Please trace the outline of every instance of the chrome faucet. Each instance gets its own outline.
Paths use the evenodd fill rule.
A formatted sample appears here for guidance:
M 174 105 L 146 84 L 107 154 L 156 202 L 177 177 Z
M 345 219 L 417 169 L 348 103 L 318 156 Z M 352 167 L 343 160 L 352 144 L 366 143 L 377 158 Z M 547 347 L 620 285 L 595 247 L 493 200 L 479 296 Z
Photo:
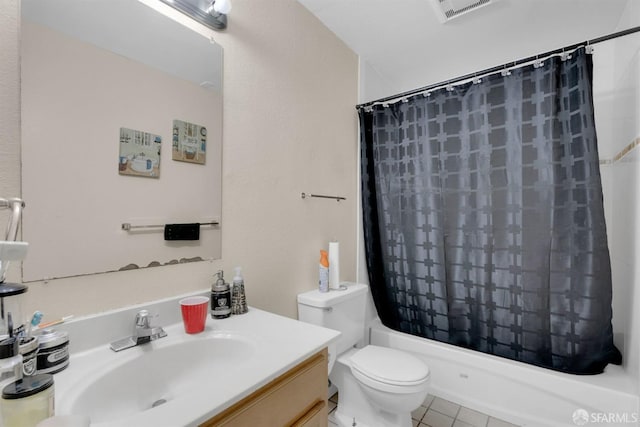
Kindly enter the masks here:
M 161 338 L 167 335 L 163 328 L 158 326 L 151 326 L 150 318 L 151 316 L 147 310 L 141 310 L 136 315 L 134 333 L 133 337 L 136 341 L 136 344 L 141 344 L 156 339 Z
M 148 310 L 140 310 L 136 315 L 134 324 L 133 335 L 116 341 L 110 344 L 111 349 L 116 352 L 155 340 L 167 336 L 167 334 L 162 327 L 151 325 L 151 316 Z

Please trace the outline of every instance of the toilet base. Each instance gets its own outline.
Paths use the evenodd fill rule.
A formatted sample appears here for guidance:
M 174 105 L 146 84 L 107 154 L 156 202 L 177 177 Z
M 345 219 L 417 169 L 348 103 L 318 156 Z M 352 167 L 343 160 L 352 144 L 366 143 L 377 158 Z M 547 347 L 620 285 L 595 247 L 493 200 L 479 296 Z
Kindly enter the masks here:
M 354 426 L 354 422 L 356 427 L 372 427 L 371 425 L 365 424 L 361 422 L 355 421 L 353 417 L 350 417 L 344 414 L 339 414 L 336 412 L 334 412 L 334 421 L 338 427 L 350 427 Z
M 341 427 L 412 427 L 411 416 L 410 412 L 400 414 L 387 412 L 378 408 L 371 404 L 364 391 L 361 385 L 351 372 L 351 368 L 343 362 L 348 361 L 348 354 L 346 358 L 340 358 L 336 362 L 330 375 L 331 382 L 337 386 L 339 395 L 337 408 L 333 413 L 336 423 Z
M 403 419 L 398 418 L 385 420 L 382 418 L 375 419 L 375 424 L 368 424 L 363 421 L 358 421 L 358 418 L 334 411 L 333 416 L 333 421 L 340 427 L 410 427 L 413 425 L 410 416 L 408 415 Z

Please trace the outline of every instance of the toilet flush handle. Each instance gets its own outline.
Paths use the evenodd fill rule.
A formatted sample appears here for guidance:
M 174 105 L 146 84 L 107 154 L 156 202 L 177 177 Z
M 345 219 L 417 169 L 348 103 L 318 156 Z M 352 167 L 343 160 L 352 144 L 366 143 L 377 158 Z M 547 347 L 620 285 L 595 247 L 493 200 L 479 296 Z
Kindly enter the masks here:
M 327 312 L 331 312 L 333 311 L 333 307 L 319 307 L 312 305 L 307 304 L 300 302 L 299 303 L 299 304 L 304 306 L 316 308 L 321 308 L 321 310 Z

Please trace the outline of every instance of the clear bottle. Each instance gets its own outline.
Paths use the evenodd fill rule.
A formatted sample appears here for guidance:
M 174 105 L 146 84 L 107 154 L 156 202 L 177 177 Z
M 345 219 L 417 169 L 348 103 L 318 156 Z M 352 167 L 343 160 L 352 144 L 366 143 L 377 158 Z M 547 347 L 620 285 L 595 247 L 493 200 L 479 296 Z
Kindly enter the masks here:
M 224 281 L 223 273 L 222 269 L 215 274 L 217 278 L 212 286 L 211 293 L 211 317 L 217 319 L 228 318 L 231 313 L 231 293 L 229 284 Z
M 34 376 L 27 376 L 20 380 L 15 381 L 2 388 L 2 398 L 0 401 L 0 410 L 3 426 L 34 426 L 55 414 L 55 401 L 54 382 L 53 375 L 49 374 L 39 374 Z
M 328 255 L 327 251 L 321 249 L 320 254 L 321 254 L 319 266 L 319 291 L 324 293 L 329 291 L 329 266 Z
M 247 312 L 248 308 L 246 302 L 246 298 L 244 286 L 244 280 L 241 271 L 241 267 L 235 267 L 235 274 L 233 279 L 232 298 L 231 310 L 233 315 L 243 314 Z

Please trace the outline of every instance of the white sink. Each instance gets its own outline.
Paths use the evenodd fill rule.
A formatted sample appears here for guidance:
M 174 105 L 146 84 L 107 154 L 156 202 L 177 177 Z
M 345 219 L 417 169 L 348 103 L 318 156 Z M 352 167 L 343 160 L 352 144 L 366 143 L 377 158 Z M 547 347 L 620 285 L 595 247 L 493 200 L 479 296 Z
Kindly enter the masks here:
M 189 399 L 191 394 L 201 392 L 201 384 L 208 384 L 212 387 L 217 387 L 233 379 L 233 373 L 241 370 L 245 362 L 255 357 L 257 345 L 243 336 L 215 332 L 199 336 L 185 336 L 178 340 L 162 339 L 126 350 L 119 354 L 130 352 L 127 358 L 116 358 L 113 363 L 108 363 L 92 376 L 86 378 L 74 388 L 73 395 L 64 401 L 64 412 L 88 416 L 93 424 L 108 423 L 126 418 L 145 411 L 153 411 L 163 405 L 172 406 L 178 400 Z
M 70 338 L 70 366 L 55 375 L 55 414 L 59 416 L 87 416 L 91 421 L 91 427 L 187 427 L 198 426 L 253 392 L 320 350 L 339 336 L 338 332 L 269 313 L 250 306 L 249 313 L 224 319 L 208 319 L 204 332 L 192 335 L 185 334 L 180 314 L 178 301 L 188 295 L 183 295 L 140 306 L 136 306 L 72 321 L 63 325 Z M 136 314 L 142 308 L 158 314 L 158 323 L 163 326 L 168 335 L 163 338 L 118 352 L 111 351 L 108 343 L 123 337 L 130 329 Z

